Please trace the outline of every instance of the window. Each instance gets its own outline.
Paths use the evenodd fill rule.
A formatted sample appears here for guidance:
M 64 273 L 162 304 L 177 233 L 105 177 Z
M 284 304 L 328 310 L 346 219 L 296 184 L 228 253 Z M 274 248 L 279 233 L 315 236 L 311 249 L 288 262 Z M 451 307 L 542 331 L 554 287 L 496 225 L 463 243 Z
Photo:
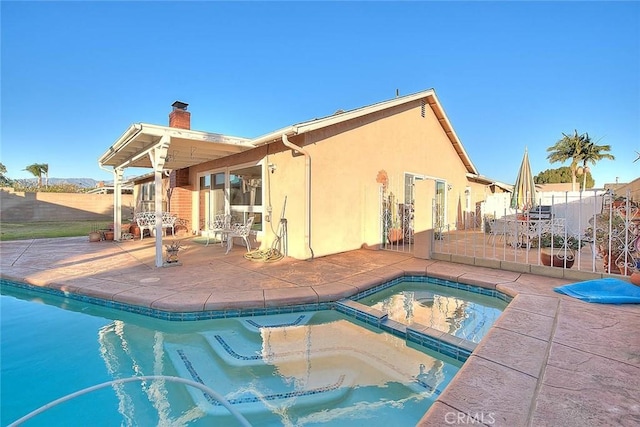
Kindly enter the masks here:
M 262 231 L 263 200 L 262 187 L 262 165 L 249 165 L 251 166 L 235 167 L 225 172 L 208 173 L 200 177 L 199 214 L 201 227 L 205 227 L 212 221 L 216 214 L 227 212 L 231 214 L 233 222 L 246 222 L 251 214 L 254 218 L 253 230 Z
M 211 175 L 206 175 L 201 177 L 200 178 L 200 188 L 201 190 L 210 189 L 211 187 Z
M 139 204 L 140 208 L 139 210 L 143 212 L 155 211 L 155 206 L 154 202 L 155 198 L 155 182 L 146 182 L 141 185 L 140 190 L 140 197 Z
M 256 165 L 243 168 L 233 169 L 229 171 L 229 191 L 231 215 L 234 221 L 245 222 L 251 214 L 254 218 L 254 229 L 258 230 L 262 230 L 262 165 Z

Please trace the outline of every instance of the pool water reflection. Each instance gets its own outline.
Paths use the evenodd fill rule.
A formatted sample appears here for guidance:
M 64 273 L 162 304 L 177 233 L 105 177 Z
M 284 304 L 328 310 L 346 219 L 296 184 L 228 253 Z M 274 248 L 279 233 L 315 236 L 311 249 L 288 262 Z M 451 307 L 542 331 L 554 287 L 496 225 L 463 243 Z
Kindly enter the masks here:
M 3 285 L 0 299 L 2 318 L 2 362 L 1 424 L 6 425 L 48 402 L 80 389 L 118 378 L 147 375 L 173 375 L 203 383 L 224 396 L 254 425 L 368 425 L 372 423 L 390 425 L 415 425 L 458 371 L 461 363 L 418 346 L 330 310 L 187 322 L 171 322 Z M 154 381 L 118 385 L 69 401 L 34 418 L 28 425 L 74 424 L 79 425 L 169 425 L 176 426 L 235 425 L 236 421 L 208 395 L 197 389 L 174 383 Z
M 469 341 L 477 343 L 482 339 L 507 305 L 505 301 L 489 296 L 444 286 L 434 283 L 414 281 L 405 281 L 358 300 L 358 302 L 377 309 L 387 314 L 389 318 L 404 324 L 418 323 Z

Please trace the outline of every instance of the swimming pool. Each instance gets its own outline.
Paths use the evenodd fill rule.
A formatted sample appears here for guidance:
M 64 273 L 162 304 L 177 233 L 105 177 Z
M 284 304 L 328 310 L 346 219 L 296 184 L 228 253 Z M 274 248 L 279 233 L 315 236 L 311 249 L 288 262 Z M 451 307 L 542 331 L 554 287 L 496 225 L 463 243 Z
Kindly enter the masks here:
M 380 310 L 390 318 L 406 325 L 417 323 L 477 344 L 484 336 L 508 304 L 508 298 L 497 291 L 424 277 L 416 277 L 411 279 L 398 279 L 396 285 L 382 285 L 379 291 L 368 291 L 364 296 L 353 298 L 362 304 Z
M 3 285 L 0 299 L 2 320 L 2 364 L 1 423 L 5 425 L 46 403 L 80 389 L 116 378 L 147 375 L 173 375 L 204 383 L 224 396 L 254 425 L 351 425 L 415 425 L 460 368 L 461 362 L 431 351 L 332 310 L 184 322 L 172 322 Z M 32 419 L 29 425 L 83 425 L 170 425 L 174 426 L 237 425 L 224 408 L 200 390 L 173 383 L 154 381 L 141 384 L 123 384 L 85 395 L 56 407 Z

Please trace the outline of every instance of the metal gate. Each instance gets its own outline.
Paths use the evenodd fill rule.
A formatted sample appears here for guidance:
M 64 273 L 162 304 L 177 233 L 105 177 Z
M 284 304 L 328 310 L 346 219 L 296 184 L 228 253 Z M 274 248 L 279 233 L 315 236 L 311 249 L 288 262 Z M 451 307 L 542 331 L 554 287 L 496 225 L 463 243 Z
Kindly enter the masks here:
M 380 208 L 380 217 L 381 249 L 403 252 L 412 252 L 414 241 L 414 216 L 415 212 L 414 187 L 414 183 L 415 175 L 406 173 L 398 179 L 388 178 L 385 173 L 381 180 L 382 185 L 380 188 L 379 202 Z

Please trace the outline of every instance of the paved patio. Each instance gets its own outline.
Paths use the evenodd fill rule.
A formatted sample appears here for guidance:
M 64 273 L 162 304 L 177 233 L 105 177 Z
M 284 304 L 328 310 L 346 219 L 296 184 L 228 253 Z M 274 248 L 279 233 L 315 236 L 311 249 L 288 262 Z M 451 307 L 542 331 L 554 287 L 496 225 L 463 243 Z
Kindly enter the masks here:
M 219 245 L 204 246 L 186 238 L 180 254 L 181 266 L 156 269 L 154 240 L 90 243 L 84 238 L 76 238 L 0 242 L 0 273 L 3 278 L 99 298 L 175 312 L 265 307 L 337 300 L 403 274 L 422 274 L 497 289 L 515 297 L 508 307 L 447 388 L 419 423 L 424 426 L 482 424 L 501 426 L 565 426 L 640 425 L 640 305 L 605 305 L 585 303 L 553 292 L 552 288 L 570 280 L 434 260 L 414 259 L 410 255 L 383 251 L 361 250 L 305 261 L 285 259 L 270 264 L 245 260 L 243 247 L 237 245 L 227 256 Z

